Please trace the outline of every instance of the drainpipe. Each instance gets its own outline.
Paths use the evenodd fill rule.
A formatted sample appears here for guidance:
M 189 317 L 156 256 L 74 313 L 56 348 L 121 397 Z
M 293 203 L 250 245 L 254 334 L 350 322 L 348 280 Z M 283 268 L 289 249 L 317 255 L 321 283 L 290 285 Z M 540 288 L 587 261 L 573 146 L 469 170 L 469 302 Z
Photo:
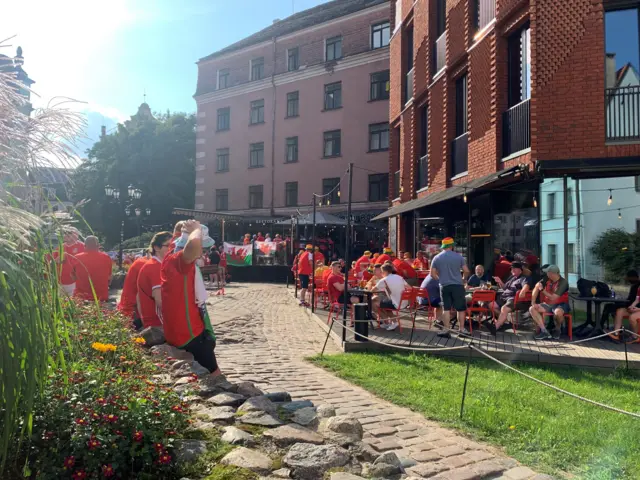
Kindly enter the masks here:
M 274 36 L 272 40 L 273 50 L 273 65 L 271 77 L 273 106 L 272 109 L 272 123 L 271 168 L 271 196 L 270 215 L 275 217 L 275 201 L 274 203 L 275 195 L 275 151 L 276 129 L 276 92 L 275 75 L 277 55 L 276 48 L 276 43 L 277 37 Z

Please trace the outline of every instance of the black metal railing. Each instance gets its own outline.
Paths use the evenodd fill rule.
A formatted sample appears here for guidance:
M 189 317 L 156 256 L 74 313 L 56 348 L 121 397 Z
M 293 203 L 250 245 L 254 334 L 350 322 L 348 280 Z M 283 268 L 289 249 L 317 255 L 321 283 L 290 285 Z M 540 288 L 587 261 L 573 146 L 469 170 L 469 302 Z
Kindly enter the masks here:
M 445 31 L 436 41 L 434 48 L 433 71 L 434 75 L 441 71 L 445 67 L 446 61 L 446 42 L 447 32 Z
M 451 165 L 451 177 L 454 177 L 468 170 L 468 131 L 453 140 L 452 144 Z
M 399 170 L 394 173 L 394 177 L 393 196 L 395 198 L 400 197 L 400 170 Z
M 413 98 L 414 71 L 413 67 L 406 75 L 405 82 L 404 99 L 404 103 L 406 103 Z
M 606 127 L 606 141 L 635 141 L 640 140 L 640 86 L 630 86 L 605 89 L 605 95 Z
M 487 26 L 495 17 L 495 0 L 476 0 L 476 26 L 477 30 L 480 30 Z
M 514 153 L 531 147 L 530 124 L 530 100 L 528 99 L 503 112 L 503 139 L 502 154 L 503 158 L 513 154 Z
M 417 190 L 428 186 L 428 155 L 423 155 L 425 156 L 420 157 L 418 161 L 418 173 L 416 181 L 417 185 L 416 184 Z

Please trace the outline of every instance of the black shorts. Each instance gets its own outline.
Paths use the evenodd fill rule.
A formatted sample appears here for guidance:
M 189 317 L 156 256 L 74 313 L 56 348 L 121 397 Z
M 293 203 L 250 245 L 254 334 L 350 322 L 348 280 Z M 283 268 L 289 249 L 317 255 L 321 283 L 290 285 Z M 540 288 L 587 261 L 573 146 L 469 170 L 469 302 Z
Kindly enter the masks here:
M 510 298 L 505 300 L 498 298 L 497 303 L 501 309 L 504 305 L 512 311 L 527 312 L 531 304 L 528 302 L 518 302 L 516 305 L 514 302 L 516 298 Z
M 309 284 L 309 275 L 301 274 L 299 274 L 299 278 L 301 287 L 303 289 L 307 289 Z
M 192 354 L 197 362 L 211 372 L 217 371 L 218 366 L 214 350 L 216 345 L 216 341 L 206 329 L 198 336 L 182 348 L 186 351 Z
M 392 301 L 388 299 L 387 299 L 380 301 L 380 308 L 385 309 L 392 310 L 396 310 L 396 308 Z
M 463 285 L 446 285 L 440 287 L 442 304 L 445 311 L 447 311 L 453 308 L 459 312 L 466 311 L 467 306 L 466 303 L 466 293 Z

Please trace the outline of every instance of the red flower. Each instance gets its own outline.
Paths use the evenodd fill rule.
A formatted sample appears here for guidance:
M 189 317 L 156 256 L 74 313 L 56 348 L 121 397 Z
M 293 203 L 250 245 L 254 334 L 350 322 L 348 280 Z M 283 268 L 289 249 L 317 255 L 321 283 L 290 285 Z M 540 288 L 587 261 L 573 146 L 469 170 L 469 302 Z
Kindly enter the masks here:
M 46 441 L 50 440 L 54 438 L 54 433 L 49 431 L 48 431 L 43 434 L 43 439 Z
M 72 475 L 72 479 L 75 480 L 85 480 L 87 477 L 87 473 L 83 470 L 78 470 Z
M 154 449 L 159 452 L 163 452 L 164 450 L 164 445 L 161 443 L 155 443 L 154 445 Z
M 176 435 L 176 432 L 172 430 L 168 430 L 164 433 L 168 436 L 171 437 Z
M 94 412 L 92 413 L 92 417 L 95 421 L 96 420 L 100 419 L 100 415 L 98 413 Z
M 123 433 L 119 430 L 115 430 L 115 435 L 119 436 L 123 436 Z
M 178 405 L 176 405 L 171 408 L 171 410 L 172 410 L 176 412 L 182 412 L 182 408 Z
M 133 440 L 137 442 L 141 442 L 144 436 L 143 432 L 141 431 L 136 431 L 133 436 Z
M 102 468 L 102 474 L 106 477 L 112 477 L 114 474 L 114 470 L 112 466 L 110 465 L 103 465 Z
M 87 443 L 89 450 L 94 450 L 99 447 L 100 447 L 101 444 L 100 441 L 93 437 L 87 442 Z
M 75 457 L 73 456 L 68 456 L 64 461 L 64 469 L 71 469 L 75 464 Z
M 115 423 L 118 419 L 119 418 L 115 415 L 111 414 L 107 415 L 105 415 L 104 418 L 107 422 L 111 423 Z
M 165 465 L 170 463 L 172 459 L 172 458 L 167 452 L 163 452 L 159 457 L 158 459 L 158 463 Z
M 102 406 L 106 405 L 107 401 L 103 398 L 99 398 L 95 401 L 100 405 Z
M 120 409 L 122 411 L 127 411 L 129 410 L 127 406 L 121 406 Z
M 154 414 L 156 417 L 160 417 L 161 415 L 161 413 L 159 412 L 154 412 Z
M 78 418 L 75 420 L 76 424 L 84 426 L 88 425 L 88 422 L 83 418 Z

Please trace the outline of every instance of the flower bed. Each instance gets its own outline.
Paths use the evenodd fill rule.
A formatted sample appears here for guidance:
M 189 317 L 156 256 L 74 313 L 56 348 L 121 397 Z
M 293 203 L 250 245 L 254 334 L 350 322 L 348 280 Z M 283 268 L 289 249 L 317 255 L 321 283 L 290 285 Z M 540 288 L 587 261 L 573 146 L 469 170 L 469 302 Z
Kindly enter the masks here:
M 65 369 L 51 370 L 42 396 L 35 401 L 32 435 L 14 447 L 9 458 L 11 464 L 8 478 L 16 478 L 19 474 L 39 479 L 137 478 L 173 478 L 177 473 L 173 452 L 174 443 L 189 428 L 188 407 L 172 389 L 155 383 L 153 375 L 161 372 L 162 364 L 154 364 L 152 359 L 143 349 L 144 340 L 134 337 L 127 327 L 127 321 L 116 312 L 96 309 L 94 304 L 72 306 L 73 321 L 68 323 L 71 348 L 64 352 L 68 362 Z

